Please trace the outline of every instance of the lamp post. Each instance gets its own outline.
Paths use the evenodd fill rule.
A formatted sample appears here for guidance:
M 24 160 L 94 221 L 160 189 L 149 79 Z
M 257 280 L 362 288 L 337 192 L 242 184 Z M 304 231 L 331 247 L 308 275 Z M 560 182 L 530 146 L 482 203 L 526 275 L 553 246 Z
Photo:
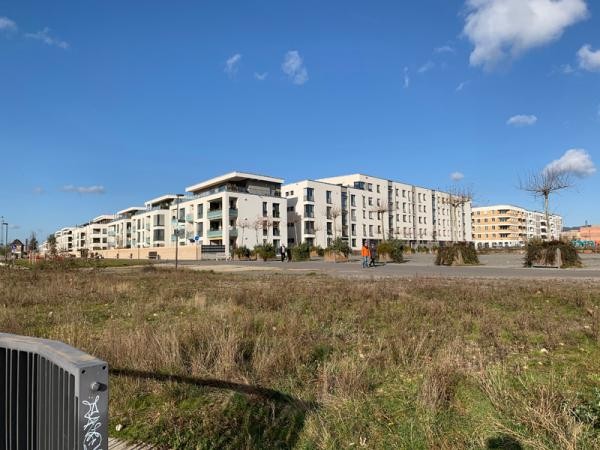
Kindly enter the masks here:
M 183 194 L 176 194 L 176 207 L 175 228 L 175 238 L 176 242 L 175 261 L 175 270 L 179 269 L 178 268 L 178 258 L 179 236 L 179 208 L 180 198 L 183 197 Z
M 0 236 L 2 232 L 2 226 L 6 227 L 5 228 L 5 236 L 4 240 L 5 254 L 5 260 L 8 260 L 8 228 L 9 224 L 5 221 L 3 216 L 2 216 L 0 224 Z

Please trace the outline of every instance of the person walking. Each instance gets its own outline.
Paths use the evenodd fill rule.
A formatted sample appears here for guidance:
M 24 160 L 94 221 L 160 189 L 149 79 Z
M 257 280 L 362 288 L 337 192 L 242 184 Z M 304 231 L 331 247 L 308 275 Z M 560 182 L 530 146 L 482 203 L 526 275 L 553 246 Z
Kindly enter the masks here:
M 375 245 L 371 245 L 370 252 L 369 251 L 370 257 L 369 267 L 375 267 L 376 265 L 377 252 L 376 247 Z
M 369 261 L 370 253 L 369 247 L 367 246 L 366 242 L 364 242 L 361 250 L 362 262 L 362 268 L 367 268 L 368 266 Z
M 286 249 L 285 244 L 282 243 L 280 247 L 281 262 L 284 262 L 286 257 Z

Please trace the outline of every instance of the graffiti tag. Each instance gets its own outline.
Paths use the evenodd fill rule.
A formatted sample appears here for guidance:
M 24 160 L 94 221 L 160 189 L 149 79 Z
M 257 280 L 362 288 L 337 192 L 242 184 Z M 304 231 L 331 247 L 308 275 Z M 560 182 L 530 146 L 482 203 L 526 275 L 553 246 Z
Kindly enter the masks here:
M 88 410 L 84 416 L 87 421 L 83 428 L 85 432 L 83 446 L 84 450 L 97 450 L 101 448 L 102 440 L 102 436 L 98 429 L 103 425 L 99 421 L 100 417 L 100 413 L 98 409 L 98 405 L 99 396 L 96 396 L 93 402 L 91 402 L 84 400 L 83 405 L 87 406 Z

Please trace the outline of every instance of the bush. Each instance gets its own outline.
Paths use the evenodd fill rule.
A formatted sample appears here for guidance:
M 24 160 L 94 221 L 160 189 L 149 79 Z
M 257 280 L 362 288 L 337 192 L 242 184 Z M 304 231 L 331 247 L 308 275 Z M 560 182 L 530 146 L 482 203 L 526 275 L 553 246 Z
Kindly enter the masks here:
M 327 248 L 326 251 L 329 252 L 338 253 L 343 254 L 346 258 L 351 252 L 351 250 L 347 241 L 345 241 L 340 238 L 336 238 Z
M 479 264 L 479 261 L 475 247 L 473 243 L 463 242 L 459 243 L 454 243 L 438 248 L 435 264 L 438 265 L 445 265 L 449 266 L 454 265 L 474 265 Z
M 405 249 L 404 244 L 399 240 L 395 239 L 381 242 L 377 247 L 377 253 L 380 255 L 386 255 L 391 258 L 393 262 L 400 263 L 404 261 L 403 254 Z
M 427 246 L 423 245 L 419 245 L 416 250 L 419 253 L 429 253 L 429 248 Z
M 325 252 L 325 250 L 320 246 L 312 246 L 309 253 L 312 252 L 316 253 L 318 256 L 323 257 Z
M 270 258 L 275 258 L 276 254 L 276 251 L 274 247 L 270 242 L 266 244 L 254 246 L 254 253 L 264 261 L 266 261 Z
M 562 263 L 561 268 L 576 267 L 581 267 L 581 261 L 578 255 L 576 247 L 570 242 L 558 241 L 543 241 L 539 239 L 532 239 L 527 243 L 526 248 L 525 262 L 524 263 L 525 267 L 532 267 L 536 262 L 540 262 L 545 265 L 555 265 L 556 251 L 559 248 L 561 252 Z
M 236 248 L 235 247 L 234 253 L 238 258 L 239 259 L 246 258 L 250 258 L 251 252 L 246 246 L 241 246 Z
M 292 261 L 305 261 L 310 259 L 310 255 L 311 249 L 308 243 L 303 243 L 296 246 L 292 247 L 291 252 L 292 250 Z

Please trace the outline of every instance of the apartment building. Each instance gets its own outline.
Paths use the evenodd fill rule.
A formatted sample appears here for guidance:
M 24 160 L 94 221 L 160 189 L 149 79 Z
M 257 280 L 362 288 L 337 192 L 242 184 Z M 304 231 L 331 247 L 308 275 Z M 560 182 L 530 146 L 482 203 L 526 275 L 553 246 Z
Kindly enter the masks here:
M 479 248 L 519 247 L 524 245 L 529 239 L 538 238 L 545 240 L 559 239 L 562 229 L 562 216 L 552 215 L 548 218 L 550 223 L 546 224 L 545 213 L 527 210 L 523 208 L 511 205 L 492 205 L 483 207 L 475 207 L 472 212 L 473 234 L 474 241 Z
M 72 232 L 73 240 L 72 252 L 79 255 L 83 252 L 95 252 L 108 249 L 108 229 L 109 223 L 113 221 L 115 216 L 113 215 L 100 215 L 89 222 L 73 228 Z
M 55 234 L 57 250 L 60 253 L 73 253 L 74 245 L 74 232 L 75 228 L 71 227 L 66 227 L 56 232 Z
M 133 248 L 133 232 L 134 216 L 138 213 L 146 210 L 146 207 L 130 207 L 117 212 L 114 220 L 108 224 L 108 249 L 119 248 Z
M 392 238 L 404 240 L 413 245 L 431 245 L 442 242 L 471 240 L 471 201 L 455 201 L 459 198 L 444 192 L 362 174 L 355 174 L 314 180 L 305 180 L 283 186 L 284 195 L 288 201 L 288 242 L 292 244 L 299 242 L 325 247 L 338 236 L 347 241 L 354 250 L 358 250 L 365 240 L 375 242 Z

